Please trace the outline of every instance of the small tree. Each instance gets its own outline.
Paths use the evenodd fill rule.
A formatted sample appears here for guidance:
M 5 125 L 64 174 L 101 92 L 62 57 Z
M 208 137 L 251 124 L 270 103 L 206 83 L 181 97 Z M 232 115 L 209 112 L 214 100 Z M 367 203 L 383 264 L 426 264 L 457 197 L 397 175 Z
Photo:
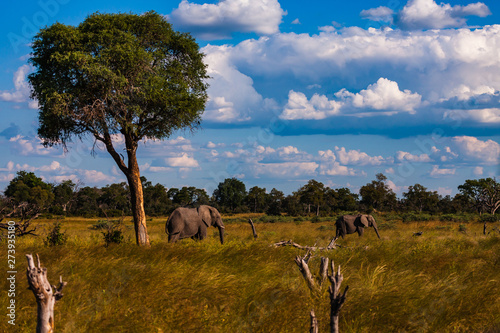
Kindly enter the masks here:
M 266 202 L 268 198 L 268 196 L 265 188 L 261 188 L 257 186 L 253 186 L 249 191 L 247 197 L 247 206 L 250 207 L 251 211 L 255 213 L 264 211 L 266 207 Z
M 131 207 L 134 220 L 137 244 L 149 246 L 139 165 L 136 156 L 139 142 L 144 139 L 164 139 L 169 137 L 173 131 L 183 128 L 195 129 L 199 125 L 207 98 L 206 69 L 199 47 L 189 34 L 175 32 L 163 16 L 151 11 L 142 15 L 126 14 L 92 14 L 82 23 L 75 27 L 58 23 L 43 29 L 36 35 L 32 44 L 33 50 L 30 61 L 36 71 L 28 77 L 32 88 L 32 98 L 37 99 L 40 109 L 38 134 L 43 140 L 45 146 L 60 145 L 64 146 L 73 139 L 90 135 L 95 141 L 103 144 L 127 179 L 130 190 Z M 126 158 L 117 148 L 118 141 L 124 141 Z
M 408 191 L 402 194 L 404 198 L 404 203 L 408 210 L 419 211 L 417 212 L 428 211 L 434 211 L 438 209 L 438 205 L 440 200 L 439 194 L 435 191 L 428 191 L 427 188 L 419 184 L 417 184 L 408 187 Z
M 271 215 L 280 216 L 283 210 L 283 203 L 285 198 L 284 193 L 280 191 L 275 188 L 273 188 L 269 194 L 268 197 L 268 208 L 266 212 L 266 214 Z
M 300 201 L 305 204 L 308 208 L 308 213 L 310 213 L 310 209 L 311 205 L 316 207 L 316 216 L 319 216 L 319 212 L 320 208 L 324 203 L 325 199 L 325 195 L 326 189 L 323 183 L 317 181 L 312 179 L 305 185 L 298 190 L 298 193 L 300 197 Z
M 379 210 L 393 210 L 397 203 L 396 194 L 392 190 L 386 183 L 387 177 L 381 173 L 376 174 L 376 180 L 372 181 L 372 182 L 361 187 L 360 192 L 361 198 L 362 196 L 361 203 L 367 208 L 373 208 Z
M 223 208 L 228 209 L 232 212 L 238 207 L 242 205 L 247 196 L 245 184 L 239 180 L 235 178 L 229 178 L 224 180 L 224 182 L 219 183 L 218 187 L 214 191 L 213 195 L 216 202 Z

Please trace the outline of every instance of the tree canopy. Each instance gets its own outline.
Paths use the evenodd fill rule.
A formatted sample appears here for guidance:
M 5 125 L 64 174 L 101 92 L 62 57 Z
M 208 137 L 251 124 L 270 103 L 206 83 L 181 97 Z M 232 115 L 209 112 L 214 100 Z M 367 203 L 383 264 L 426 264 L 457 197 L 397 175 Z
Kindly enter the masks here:
M 123 134 L 130 140 L 137 142 L 144 138 L 157 139 L 167 138 L 174 131 L 181 128 L 198 126 L 207 97 L 206 68 L 197 44 L 190 35 L 173 31 L 170 24 L 158 13 L 149 12 L 142 15 L 126 14 L 92 14 L 77 27 L 57 23 L 40 31 L 34 39 L 31 61 L 36 71 L 28 77 L 32 88 L 32 97 L 38 99 L 40 125 L 38 133 L 46 145 L 65 144 L 75 136 L 92 135 L 108 146 L 111 134 Z

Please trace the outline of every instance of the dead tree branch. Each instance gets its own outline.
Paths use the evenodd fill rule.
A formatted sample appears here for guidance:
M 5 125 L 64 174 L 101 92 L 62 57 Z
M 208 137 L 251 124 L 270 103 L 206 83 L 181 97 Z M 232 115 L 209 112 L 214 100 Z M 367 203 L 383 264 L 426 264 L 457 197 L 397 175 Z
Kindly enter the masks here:
M 329 243 L 327 247 L 309 246 L 303 246 L 294 242 L 291 240 L 285 241 L 281 241 L 273 244 L 271 245 L 275 247 L 286 246 L 292 246 L 301 249 L 303 249 L 311 251 L 318 251 L 316 250 L 325 251 L 335 249 L 342 246 L 335 243 L 337 238 L 335 236 Z
M 62 290 L 66 285 L 68 283 L 62 281 L 62 275 L 60 279 L 59 287 L 50 284 L 47 278 L 47 269 L 40 266 L 40 262 L 38 254 L 37 255 L 38 268 L 35 264 L 32 254 L 27 254 L 26 257 L 28 262 L 27 277 L 30 291 L 31 289 L 35 296 L 37 304 L 37 322 L 36 333 L 52 333 L 54 330 L 54 308 L 55 302 L 59 300 L 63 297 Z
M 328 290 L 330 298 L 330 329 L 331 333 L 339 333 L 339 313 L 346 299 L 346 294 L 349 287 L 346 287 L 343 293 L 340 293 L 341 284 L 343 280 L 343 276 L 339 265 L 335 274 L 335 268 L 333 260 L 330 267 L 331 273 L 328 272 L 329 266 L 329 259 L 325 257 L 321 257 L 320 272 L 319 276 L 315 278 L 312 274 L 309 268 L 308 263 L 312 256 L 310 249 L 303 257 L 298 256 L 294 259 L 307 284 L 313 296 L 319 299 L 322 295 L 323 283 L 327 278 L 330 283 Z M 318 333 L 318 322 L 313 309 L 311 311 L 310 315 L 311 319 L 311 323 L 310 332 Z
M 319 293 L 321 289 L 321 285 L 318 286 L 315 281 L 312 275 L 308 266 L 309 259 L 310 259 L 312 255 L 310 250 L 308 250 L 306 254 L 302 257 L 298 256 L 295 259 L 295 263 L 298 265 L 299 269 L 303 276 L 310 290 L 313 294 L 315 294 Z
M 15 231 L 16 237 L 20 237 L 26 235 L 31 235 L 38 236 L 35 233 L 37 227 L 32 227 L 31 222 L 35 219 L 41 214 L 41 210 L 39 206 L 34 204 L 30 204 L 26 202 L 22 202 L 18 204 L 7 198 L 3 198 L 2 204 L 2 208 L 0 210 L 0 222 L 7 218 L 12 218 L 10 217 L 16 216 L 20 218 L 20 222 L 15 222 Z M 5 223 L 0 223 L 0 229 L 8 230 L 10 226 L 9 224 L 4 222 Z
M 331 263 L 331 269 L 332 273 L 328 277 L 331 284 L 329 288 L 330 300 L 331 309 L 330 316 L 330 329 L 331 333 L 339 333 L 339 313 L 341 308 L 345 301 L 347 292 L 349 287 L 347 286 L 342 294 L 340 293 L 340 289 L 343 278 L 343 274 L 342 276 L 339 264 L 337 272 L 336 274 L 333 260 Z
M 256 239 L 258 236 L 253 222 L 252 219 L 249 219 L 248 221 L 251 226 L 253 234 L 254 239 Z

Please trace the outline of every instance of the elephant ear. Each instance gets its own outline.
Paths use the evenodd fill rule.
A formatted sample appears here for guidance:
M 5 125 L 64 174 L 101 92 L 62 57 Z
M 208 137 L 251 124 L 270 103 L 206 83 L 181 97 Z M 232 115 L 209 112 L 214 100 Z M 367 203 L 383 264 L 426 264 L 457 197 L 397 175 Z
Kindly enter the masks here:
M 203 222 L 209 227 L 211 226 L 211 216 L 209 208 L 206 206 L 200 206 L 198 209 L 198 213 Z
M 360 215 L 360 221 L 364 226 L 365 227 L 369 227 L 369 225 L 370 225 L 368 220 L 367 215 Z

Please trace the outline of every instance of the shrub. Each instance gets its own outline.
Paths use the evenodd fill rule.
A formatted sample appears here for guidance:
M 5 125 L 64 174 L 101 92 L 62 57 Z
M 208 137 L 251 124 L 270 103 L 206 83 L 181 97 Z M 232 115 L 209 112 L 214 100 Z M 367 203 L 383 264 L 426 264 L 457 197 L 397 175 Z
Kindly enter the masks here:
M 500 221 L 500 215 L 482 214 L 479 219 L 480 222 L 496 222 Z
M 385 220 L 388 221 L 397 221 L 402 219 L 402 217 L 400 215 L 396 214 L 389 213 L 385 215 Z
M 105 243 L 106 248 L 108 246 L 112 243 L 119 244 L 123 242 L 124 238 L 122 231 L 123 223 L 123 218 L 119 220 L 114 220 L 107 221 L 107 224 L 105 230 L 101 232 L 103 236 Z
M 453 214 L 444 214 L 440 216 L 440 221 L 442 221 L 447 222 L 445 221 L 452 222 L 456 222 L 457 220 L 455 215 Z
M 460 224 L 459 227 L 458 231 L 461 232 L 465 233 L 467 232 L 467 228 L 464 224 Z
M 45 246 L 50 246 L 63 245 L 65 244 L 67 240 L 67 236 L 65 233 L 61 232 L 61 222 L 57 222 L 53 224 L 53 228 L 49 231 L 49 233 L 44 241 Z
M 109 230 L 102 232 L 104 239 L 106 248 L 110 243 L 114 243 L 118 244 L 123 242 L 124 238 L 124 237 L 121 230 Z
M 408 213 L 403 215 L 402 220 L 404 222 L 415 222 L 428 221 L 432 219 L 432 216 L 428 214 L 422 214 Z
M 472 216 L 468 215 L 447 214 L 446 214 L 444 214 L 440 216 L 440 221 L 449 222 L 470 222 L 473 218 Z

